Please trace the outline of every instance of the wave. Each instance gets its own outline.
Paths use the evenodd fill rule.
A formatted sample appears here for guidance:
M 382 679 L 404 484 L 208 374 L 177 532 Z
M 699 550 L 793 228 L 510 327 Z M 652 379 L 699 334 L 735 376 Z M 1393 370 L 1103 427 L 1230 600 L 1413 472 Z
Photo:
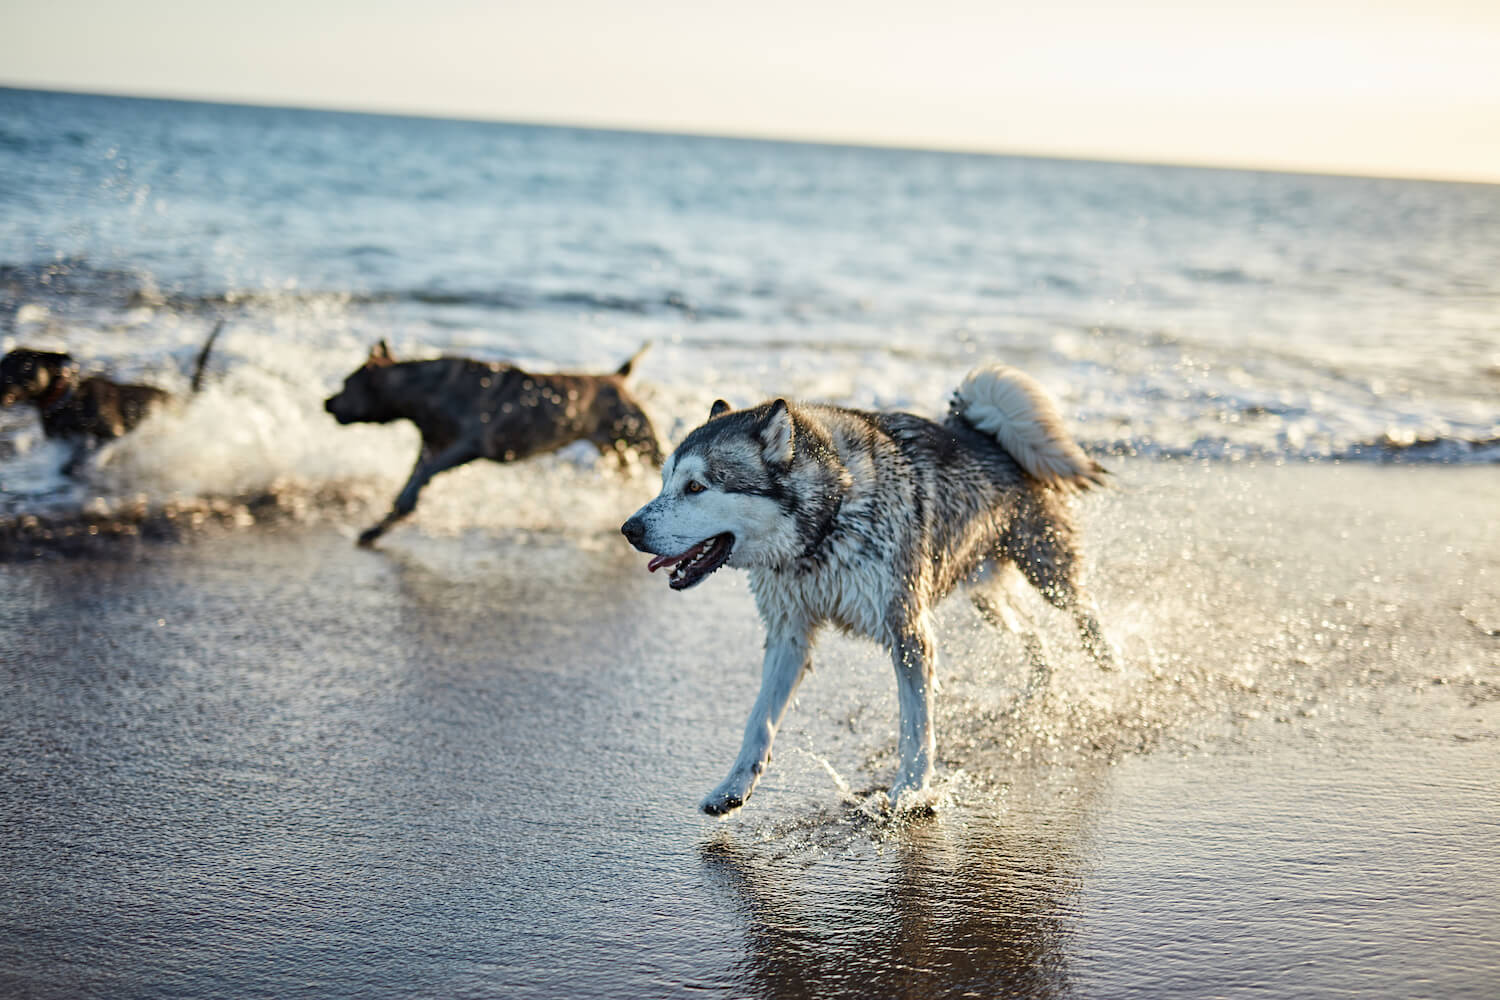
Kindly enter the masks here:
M 23 306 L 38 305 L 65 313 L 81 308 L 128 310 L 147 308 L 190 314 L 244 310 L 285 311 L 315 307 L 362 307 L 409 304 L 428 309 L 460 308 L 501 312 L 576 310 L 646 317 L 673 315 L 689 319 L 735 319 L 743 313 L 730 305 L 701 301 L 680 290 L 666 289 L 629 294 L 583 289 L 543 289 L 511 285 L 488 288 L 452 288 L 443 285 L 326 289 L 234 287 L 196 290 L 168 287 L 148 270 L 94 265 L 83 256 L 43 262 L 0 263 L 0 313 L 13 327 Z M 368 244 L 349 251 L 359 255 L 389 255 L 392 251 Z
M 47 302 L 80 301 L 96 305 L 128 307 L 135 296 L 152 294 L 156 286 L 149 273 L 141 270 L 93 266 L 82 257 L 69 257 L 51 261 L 18 263 L 0 263 L 0 312 L 10 316 L 31 300 L 42 300 Z
M 586 290 L 568 290 L 541 292 L 515 288 L 505 289 L 464 290 L 418 288 L 380 293 L 370 301 L 408 301 L 430 306 L 471 307 L 509 311 L 554 308 L 583 309 L 590 312 L 609 312 L 643 316 L 676 313 L 689 318 L 733 318 L 740 315 L 739 310 L 694 301 L 684 293 L 670 290 L 638 295 L 613 294 Z
M 75 130 L 68 130 L 55 135 L 24 134 L 0 127 L 0 150 L 40 158 L 53 155 L 59 146 L 65 146 L 77 148 L 85 146 L 89 140 L 88 134 Z
M 1264 277 L 1256 275 L 1237 267 L 1185 267 L 1181 269 L 1182 276 L 1196 283 L 1227 286 L 1268 285 L 1273 282 Z
M 1485 438 L 1443 437 L 1428 437 L 1388 433 L 1378 439 L 1353 445 L 1337 456 L 1339 460 L 1350 461 L 1366 460 L 1381 462 L 1419 464 L 1500 464 L 1500 436 Z
M 1123 457 L 1170 461 L 1211 461 L 1277 463 L 1285 461 L 1422 465 L 1477 465 L 1500 464 L 1500 438 L 1424 437 L 1409 439 L 1401 435 L 1389 433 L 1375 439 L 1347 444 L 1322 444 L 1295 446 L 1282 439 L 1265 443 L 1249 442 L 1224 436 L 1204 436 L 1181 442 L 1168 442 L 1146 436 L 1114 439 L 1083 439 L 1079 442 L 1086 452 L 1098 458 Z
M 163 289 L 145 269 L 102 265 L 82 257 L 0 266 L 0 331 L 7 344 L 73 350 L 86 368 L 176 391 L 182 402 L 96 453 L 81 484 L 58 475 L 67 449 L 43 440 L 30 407 L 0 412 L 0 558 L 176 536 L 188 530 L 328 517 L 353 534 L 382 512 L 409 472 L 418 444 L 410 426 L 338 428 L 323 411 L 322 400 L 364 356 L 370 343 L 388 336 L 402 358 L 457 353 L 550 368 L 615 366 L 648 338 L 656 342 L 634 385 L 669 446 L 698 424 L 715 396 L 744 406 L 777 394 L 867 408 L 904 409 L 936 417 L 962 373 L 983 359 L 1003 359 L 1035 374 L 1056 393 L 1080 443 L 1100 458 L 1242 462 L 1354 462 L 1420 465 L 1500 463 L 1500 431 L 1483 394 L 1494 372 L 1476 367 L 1470 387 L 1451 389 L 1447 366 L 1424 385 L 1421 372 L 1392 371 L 1396 354 L 1299 348 L 1286 343 L 1223 343 L 1193 327 L 1141 322 L 1067 324 L 1046 313 L 993 321 L 958 308 L 938 315 L 888 308 L 805 321 L 782 308 L 807 290 L 755 279 L 772 303 L 749 316 L 695 300 L 672 284 L 630 291 L 571 287 L 567 281 L 496 284 L 424 282 L 367 291 L 233 288 L 193 292 Z M 650 494 L 638 480 L 617 484 L 591 456 L 574 453 L 503 468 L 483 463 L 446 475 L 423 498 L 416 533 L 546 531 L 583 539 L 616 531 L 619 511 Z M 211 384 L 189 398 L 184 375 L 214 319 L 230 320 L 211 360 Z M 741 288 L 729 279 L 715 295 L 735 297 Z

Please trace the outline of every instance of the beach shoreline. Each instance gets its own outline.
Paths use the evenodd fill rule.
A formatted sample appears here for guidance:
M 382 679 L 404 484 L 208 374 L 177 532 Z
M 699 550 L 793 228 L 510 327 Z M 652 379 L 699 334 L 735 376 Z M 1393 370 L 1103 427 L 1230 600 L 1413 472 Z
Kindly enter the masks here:
M 694 810 L 729 762 L 757 682 L 761 631 L 742 575 L 726 570 L 692 591 L 672 594 L 601 518 L 571 533 L 540 529 L 425 532 L 421 511 L 371 552 L 352 546 L 360 515 L 194 531 L 178 542 L 133 542 L 106 555 L 7 562 L 0 570 L 0 651 L 9 693 L 0 712 L 0 834 L 8 861 L 0 892 L 0 986 L 14 996 L 676 996 L 690 993 L 766 997 L 901 995 L 1490 997 L 1500 983 L 1500 526 L 1500 468 L 1119 461 L 1115 489 L 1081 500 L 1090 577 L 1125 668 L 1109 675 L 1089 666 L 1065 623 L 1032 606 L 1057 665 L 1049 696 L 1016 707 L 1025 680 L 1019 650 L 955 599 L 940 610 L 939 811 L 931 819 L 892 823 L 871 817 L 866 796 L 894 773 L 894 687 L 883 654 L 867 642 L 825 635 L 762 786 L 740 814 L 714 822 Z

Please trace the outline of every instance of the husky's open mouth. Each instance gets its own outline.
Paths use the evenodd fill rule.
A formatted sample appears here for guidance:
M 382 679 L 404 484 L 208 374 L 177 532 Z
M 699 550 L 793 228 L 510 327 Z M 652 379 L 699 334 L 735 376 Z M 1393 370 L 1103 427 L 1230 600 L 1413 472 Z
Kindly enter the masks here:
M 734 534 L 726 532 L 701 541 L 683 553 L 674 556 L 658 555 L 649 562 L 648 570 L 652 572 L 664 567 L 673 567 L 668 583 L 672 589 L 681 590 L 694 586 L 723 565 L 731 553 L 734 541 Z

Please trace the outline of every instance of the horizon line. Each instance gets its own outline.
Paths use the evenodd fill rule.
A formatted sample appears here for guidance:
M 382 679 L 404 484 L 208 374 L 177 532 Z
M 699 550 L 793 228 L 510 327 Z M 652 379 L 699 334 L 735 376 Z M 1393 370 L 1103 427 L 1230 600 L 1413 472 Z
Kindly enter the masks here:
M 665 126 L 639 122 L 568 120 L 486 115 L 449 111 L 400 109 L 300 102 L 295 103 L 243 97 L 186 96 L 171 93 L 95 89 L 16 83 L 0 78 L 0 90 L 105 98 L 399 118 L 683 138 L 772 143 L 839 148 L 934 153 L 959 156 L 976 156 L 1092 164 L 1359 179 L 1488 186 L 1500 186 L 1500 177 L 1404 174 L 1347 167 L 1263 163 L 1259 164 L 1163 159 L 1077 150 L 1030 151 L 864 137 L 811 136 L 794 131 L 779 132 L 731 131 L 709 126 Z

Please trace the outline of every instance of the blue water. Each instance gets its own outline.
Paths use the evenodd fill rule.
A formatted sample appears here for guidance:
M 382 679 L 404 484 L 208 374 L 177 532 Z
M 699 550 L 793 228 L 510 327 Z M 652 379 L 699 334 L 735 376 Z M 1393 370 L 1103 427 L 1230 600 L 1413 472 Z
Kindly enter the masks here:
M 640 388 L 664 436 L 679 438 L 719 395 L 744 404 L 774 393 L 935 413 L 968 366 L 986 357 L 1028 368 L 1059 397 L 1079 439 L 1097 453 L 1217 459 L 1497 462 L 1500 450 L 1500 186 L 1263 173 L 701 138 L 0 90 L 0 347 L 68 348 L 95 370 L 181 389 L 195 348 L 217 319 L 227 320 L 214 366 L 216 393 L 93 463 L 94 495 L 217 495 L 289 481 L 327 489 L 407 443 L 349 436 L 319 411 L 320 398 L 383 336 L 404 356 L 461 353 L 549 367 L 606 368 L 651 339 Z M 53 475 L 60 457 L 25 412 L 0 413 L 0 511 L 68 492 Z M 411 457 L 402 453 L 384 473 L 395 478 Z

